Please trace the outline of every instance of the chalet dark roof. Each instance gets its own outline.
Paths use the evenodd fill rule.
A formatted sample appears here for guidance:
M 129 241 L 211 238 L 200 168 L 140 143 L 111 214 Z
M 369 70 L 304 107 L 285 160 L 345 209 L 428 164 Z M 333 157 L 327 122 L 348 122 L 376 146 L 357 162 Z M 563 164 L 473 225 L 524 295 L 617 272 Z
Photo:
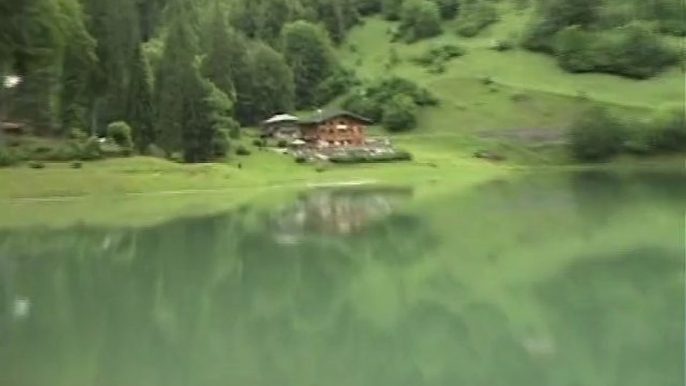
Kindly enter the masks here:
M 336 109 L 328 110 L 321 113 L 316 114 L 308 118 L 300 120 L 299 124 L 304 125 L 319 124 L 342 116 L 352 118 L 358 120 L 367 124 L 372 124 L 373 121 L 353 113 L 344 110 Z

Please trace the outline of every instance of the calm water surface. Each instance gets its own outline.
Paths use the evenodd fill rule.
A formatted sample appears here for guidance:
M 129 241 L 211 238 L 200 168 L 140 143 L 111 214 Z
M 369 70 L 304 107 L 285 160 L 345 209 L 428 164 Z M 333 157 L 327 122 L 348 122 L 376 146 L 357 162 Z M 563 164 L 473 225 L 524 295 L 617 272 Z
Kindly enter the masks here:
M 207 385 L 332 386 L 524 385 L 529 386 L 680 386 L 684 384 L 684 211 L 686 180 L 677 174 L 584 172 L 575 174 L 536 176 L 492 182 L 467 191 L 421 199 L 412 189 L 313 190 L 283 202 L 279 210 L 247 206 L 209 217 L 180 219 L 149 228 L 106 228 L 84 225 L 68 229 L 0 229 L 0 386 L 203 386 Z

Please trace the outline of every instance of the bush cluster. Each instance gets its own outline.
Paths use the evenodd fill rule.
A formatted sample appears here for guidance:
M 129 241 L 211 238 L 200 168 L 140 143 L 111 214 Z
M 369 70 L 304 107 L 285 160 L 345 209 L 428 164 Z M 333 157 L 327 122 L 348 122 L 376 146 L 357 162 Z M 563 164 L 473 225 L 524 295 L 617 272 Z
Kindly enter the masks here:
M 458 19 L 458 24 L 457 33 L 462 36 L 467 37 L 473 37 L 480 33 L 484 29 L 498 20 L 498 14 L 494 5 L 488 2 L 472 2 L 466 4 L 463 6 Z
M 442 73 L 445 69 L 445 64 L 453 59 L 464 55 L 466 51 L 462 47 L 452 44 L 445 44 L 438 47 L 432 47 L 412 60 L 419 65 L 427 68 L 430 73 Z
M 221 158 L 225 157 L 229 154 L 230 148 L 231 138 L 230 133 L 230 129 L 219 129 L 214 132 L 214 135 L 212 141 L 213 156 Z
M 401 161 L 411 161 L 412 157 L 411 153 L 404 151 L 394 151 L 396 152 L 385 154 L 357 154 L 339 155 L 331 157 L 330 160 L 333 163 L 345 164 L 360 163 L 377 163 Z
M 107 128 L 107 134 L 110 139 L 119 146 L 126 149 L 133 149 L 133 145 L 132 132 L 131 127 L 127 123 L 122 121 L 110 123 Z
M 352 93 L 342 101 L 342 107 L 350 111 L 368 118 L 376 122 L 381 122 L 387 129 L 395 131 L 409 130 L 416 126 L 416 113 L 419 107 L 436 106 L 439 102 L 437 98 L 427 90 L 406 79 L 393 76 L 380 81 L 364 88 L 359 89 Z
M 434 2 L 427 0 L 405 0 L 402 5 L 401 14 L 401 22 L 398 30 L 399 36 L 409 43 L 436 36 L 442 33 L 441 22 L 441 13 L 438 5 Z
M 560 66 L 568 72 L 598 72 L 609 73 L 639 79 L 644 79 L 653 76 L 668 66 L 674 64 L 678 61 L 678 54 L 672 49 L 662 42 L 659 37 L 644 26 L 637 24 L 633 24 L 619 30 L 608 32 L 591 32 L 578 27 L 568 27 L 557 34 L 554 49 Z
M 580 161 L 603 161 L 622 153 L 629 153 L 643 155 L 666 153 L 686 150 L 686 120 L 683 108 L 671 109 L 661 111 L 646 121 L 629 123 L 599 107 L 594 107 L 579 116 L 572 125 L 568 133 L 568 146 L 574 158 Z
M 238 145 L 235 152 L 236 154 L 237 155 L 242 156 L 246 156 L 251 155 L 251 152 L 246 147 L 242 145 Z

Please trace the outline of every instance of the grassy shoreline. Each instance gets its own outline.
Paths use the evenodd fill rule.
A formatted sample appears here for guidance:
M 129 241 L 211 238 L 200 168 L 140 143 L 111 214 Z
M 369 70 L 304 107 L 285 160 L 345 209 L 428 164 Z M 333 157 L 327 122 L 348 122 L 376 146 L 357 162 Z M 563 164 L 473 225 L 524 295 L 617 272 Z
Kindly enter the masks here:
M 684 156 L 674 156 L 643 160 L 621 159 L 609 164 L 596 165 L 536 166 L 519 166 L 506 163 L 493 163 L 458 154 L 424 153 L 419 151 L 415 161 L 405 163 L 343 166 L 330 166 L 323 171 L 317 171 L 312 165 L 297 165 L 285 156 L 266 151 L 240 159 L 242 168 L 229 164 L 180 165 L 163 160 L 146 157 L 115 159 L 86 163 L 82 169 L 71 169 L 68 164 L 49 163 L 45 169 L 36 170 L 26 167 L 0 168 L 0 229 L 24 227 L 66 227 L 84 224 L 106 226 L 150 226 L 177 218 L 210 215 L 244 205 L 266 206 L 283 204 L 285 197 L 320 185 L 356 182 L 386 185 L 412 185 L 418 199 L 471 187 L 496 179 L 511 177 L 521 173 L 538 172 L 563 172 L 589 169 L 624 170 L 667 168 L 684 171 Z

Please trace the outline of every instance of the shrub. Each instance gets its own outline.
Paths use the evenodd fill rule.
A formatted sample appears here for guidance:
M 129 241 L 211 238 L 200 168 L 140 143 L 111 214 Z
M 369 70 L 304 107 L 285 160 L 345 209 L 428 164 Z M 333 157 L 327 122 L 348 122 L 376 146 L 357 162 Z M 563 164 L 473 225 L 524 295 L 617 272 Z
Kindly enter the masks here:
M 109 124 L 107 128 L 107 134 L 110 139 L 123 148 L 128 149 L 133 149 L 133 144 L 132 135 L 130 126 L 126 122 L 120 121 Z
M 406 131 L 415 127 L 417 122 L 415 117 L 416 107 L 411 98 L 405 95 L 399 95 L 395 97 L 384 106 L 383 111 L 382 122 L 384 127 L 393 132 Z
M 43 169 L 47 166 L 41 161 L 30 161 L 28 164 L 29 167 L 33 169 Z
M 317 86 L 315 93 L 315 103 L 318 105 L 325 105 L 338 96 L 344 93 L 349 89 L 359 84 L 359 81 L 355 72 L 351 70 L 340 68 Z
M 184 163 L 185 161 L 185 160 L 182 153 L 180 152 L 174 152 L 169 155 L 169 160 L 171 160 L 173 162 L 180 163 Z
M 526 101 L 530 99 L 530 96 L 527 94 L 522 92 L 518 92 L 511 95 L 510 99 L 515 102 L 522 102 Z
M 446 44 L 439 47 L 432 47 L 419 56 L 413 59 L 414 62 L 422 66 L 431 68 L 437 66 L 442 66 L 450 60 L 461 56 L 465 54 L 465 50 L 461 47 L 453 44 Z
M 240 125 L 236 122 L 233 122 L 228 131 L 230 139 L 236 139 L 236 140 L 241 138 L 242 134 Z
M 251 153 L 246 147 L 241 144 L 237 146 L 235 153 L 240 156 L 246 156 L 251 155 Z
M 381 8 L 383 16 L 388 20 L 394 21 L 399 19 L 401 14 L 401 9 L 403 4 L 403 0 L 381 0 L 382 4 Z
M 399 29 L 402 35 L 408 42 L 412 42 L 438 35 L 442 32 L 441 25 L 441 18 L 439 9 L 436 3 L 426 0 L 406 0 L 402 6 L 402 15 Z
M 165 158 L 166 156 L 166 152 L 161 148 L 155 144 L 153 143 L 152 143 L 148 145 L 144 151 L 144 154 L 148 156 L 159 158 Z
M 461 12 L 459 20 L 459 24 L 457 32 L 462 36 L 467 37 L 471 37 L 475 36 L 485 28 L 498 20 L 498 15 L 495 6 L 487 2 L 476 2 L 466 4 Z
M 288 146 L 288 142 L 287 141 L 282 139 L 277 142 L 277 147 L 280 148 L 286 148 Z
M 480 80 L 483 85 L 489 86 L 495 83 L 492 77 L 490 76 L 484 76 L 480 77 Z
M 259 148 L 267 146 L 266 145 L 266 140 L 260 139 L 254 139 L 252 142 L 252 143 L 254 146 Z
M 366 163 L 378 163 L 400 161 L 411 161 L 413 158 L 410 152 L 399 150 L 397 150 L 391 153 L 381 154 L 347 154 L 332 156 L 329 161 L 333 163 L 343 164 Z
M 79 151 L 79 159 L 84 161 L 100 159 L 103 155 L 98 138 L 93 136 L 89 138 L 82 144 L 77 144 Z
M 622 149 L 627 137 L 627 131 L 623 123 L 616 118 L 611 116 L 605 109 L 595 107 L 587 111 L 582 112 L 580 116 L 574 121 L 568 133 L 568 145 L 574 158 L 580 161 L 602 161 L 610 158 L 618 154 Z
M 226 129 L 220 129 L 215 131 L 212 141 L 212 152 L 215 157 L 225 157 L 229 153 L 230 149 L 230 131 Z
M 302 164 L 307 162 L 307 158 L 303 156 L 298 156 L 295 158 L 295 162 L 299 164 Z
M 508 51 L 514 48 L 514 44 L 509 40 L 499 40 L 497 39 L 493 41 L 491 45 L 491 49 L 501 52 Z
M 0 167 L 6 167 L 15 165 L 19 162 L 19 158 L 16 153 L 12 150 L 7 148 L 0 148 Z
M 663 43 L 661 39 L 644 26 L 635 23 L 618 30 L 602 33 L 586 31 L 577 26 L 566 28 L 558 33 L 555 40 L 555 52 L 561 67 L 570 72 L 603 72 L 640 79 L 644 79 L 653 76 L 666 67 L 678 62 L 678 56 L 675 51 Z
M 88 135 L 83 129 L 77 128 L 72 128 L 69 134 L 69 138 L 78 142 L 83 142 L 87 140 L 88 139 Z
M 457 16 L 459 9 L 460 4 L 459 0 L 434 0 L 438 6 L 441 18 L 445 20 L 449 20 L 453 19 Z
M 666 152 L 686 150 L 686 117 L 683 108 L 676 108 L 676 109 L 660 112 L 657 116 L 653 118 L 650 124 L 652 128 L 651 144 L 656 151 Z
M 81 169 L 83 167 L 83 163 L 80 161 L 73 161 L 70 165 L 71 168 L 76 169 Z

